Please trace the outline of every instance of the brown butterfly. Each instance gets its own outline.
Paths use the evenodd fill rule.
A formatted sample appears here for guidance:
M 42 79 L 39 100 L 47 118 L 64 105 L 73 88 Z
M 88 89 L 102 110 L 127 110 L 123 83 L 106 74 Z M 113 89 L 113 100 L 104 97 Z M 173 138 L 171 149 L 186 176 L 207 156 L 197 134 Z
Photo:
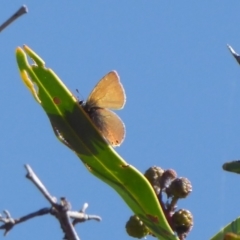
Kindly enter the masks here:
M 89 116 L 95 125 L 109 143 L 113 146 L 120 146 L 124 139 L 125 135 L 125 128 L 124 124 L 117 114 L 116 114 L 110 110 L 118 110 L 123 108 L 125 104 L 126 100 L 125 92 L 118 75 L 116 71 L 111 71 L 101 79 L 92 91 L 89 96 L 86 102 L 79 102 L 85 111 Z

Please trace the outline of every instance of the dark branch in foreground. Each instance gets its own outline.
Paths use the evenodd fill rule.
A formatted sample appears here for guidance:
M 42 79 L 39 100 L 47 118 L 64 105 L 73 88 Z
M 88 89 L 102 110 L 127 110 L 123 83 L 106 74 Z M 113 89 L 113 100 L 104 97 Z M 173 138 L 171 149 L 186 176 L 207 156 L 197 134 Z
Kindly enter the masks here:
M 28 10 L 26 6 L 24 4 L 21 8 L 20 6 L 20 9 L 14 14 L 6 21 L 1 25 L 0 26 L 0 33 L 3 30 L 9 25 L 21 16 L 28 12 Z
M 44 208 L 37 211 L 16 219 L 12 218 L 9 212 L 6 209 L 4 212 L 5 218 L 0 213 L 0 222 L 3 222 L 4 224 L 0 226 L 0 229 L 5 229 L 4 235 L 6 235 L 15 225 L 31 219 L 35 217 L 40 216 L 47 214 L 53 215 L 57 218 L 64 233 L 65 234 L 64 239 L 67 240 L 80 240 L 74 228 L 74 226 L 78 223 L 84 222 L 88 220 L 94 220 L 101 221 L 100 217 L 96 215 L 90 215 L 84 214 L 87 208 L 89 204 L 85 203 L 82 208 L 79 212 L 75 211 L 71 211 L 71 205 L 64 197 L 60 198 L 60 203 L 57 203 L 57 199 L 51 195 L 43 184 L 34 172 L 29 165 L 25 165 L 27 172 L 26 177 L 34 183 L 34 184 L 49 202 L 52 206 L 49 208 Z M 70 218 L 74 220 L 71 222 Z

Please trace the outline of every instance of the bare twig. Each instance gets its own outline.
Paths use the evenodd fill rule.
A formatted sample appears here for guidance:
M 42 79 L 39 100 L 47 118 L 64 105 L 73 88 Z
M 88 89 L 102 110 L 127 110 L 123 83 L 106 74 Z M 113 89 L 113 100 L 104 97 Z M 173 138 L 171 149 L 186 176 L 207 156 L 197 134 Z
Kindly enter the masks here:
M 101 217 L 100 217 L 96 215 L 89 215 L 85 214 L 86 209 L 88 208 L 88 204 L 86 203 L 85 203 L 82 208 L 79 212 L 72 211 L 68 212 L 69 217 L 74 219 L 72 223 L 74 227 L 77 223 L 81 223 L 84 222 L 88 220 L 92 220 L 101 221 Z
M 3 211 L 6 216 L 7 217 L 2 217 L 0 214 L 0 221 L 4 223 L 4 224 L 0 226 L 0 229 L 5 229 L 4 236 L 8 235 L 7 234 L 15 225 L 28 220 L 34 217 L 43 215 L 48 214 L 51 212 L 51 208 L 44 208 L 29 214 L 17 219 L 13 219 L 10 214 L 7 210 Z
M 0 226 L 0 229 L 5 229 L 4 235 L 6 235 L 15 225 L 33 218 L 34 217 L 44 215 L 49 213 L 57 218 L 64 233 L 65 234 L 64 239 L 67 240 L 80 240 L 73 226 L 78 223 L 84 222 L 88 220 L 94 220 L 101 221 L 100 217 L 96 215 L 87 215 L 85 212 L 88 206 L 86 202 L 82 208 L 79 212 L 75 211 L 71 211 L 71 206 L 69 202 L 64 197 L 60 198 L 60 203 L 58 203 L 56 198 L 51 195 L 29 165 L 25 165 L 27 172 L 26 177 L 33 182 L 33 183 L 40 191 L 49 202 L 51 206 L 50 208 L 44 208 L 19 218 L 12 218 L 9 212 L 6 209 L 4 212 L 5 218 L 0 213 L 0 222 L 3 222 L 3 225 Z M 74 220 L 71 222 L 70 218 Z
M 237 53 L 235 51 L 231 46 L 227 44 L 227 46 L 231 53 L 237 61 L 240 65 L 240 55 Z
M 27 173 L 26 177 L 33 182 L 33 183 L 40 191 L 44 196 L 50 203 L 53 207 L 57 202 L 57 199 L 54 197 L 52 197 L 46 188 L 42 183 L 35 173 L 34 172 L 29 165 L 25 165 L 26 171 L 27 169 Z
M 21 16 L 28 12 L 28 10 L 26 6 L 24 4 L 21 8 L 20 6 L 20 9 L 14 14 L 6 21 L 1 25 L 0 26 L 0 33 L 3 30 L 9 25 Z
M 33 182 L 33 183 L 41 192 L 44 196 L 50 203 L 52 206 L 52 212 L 51 212 L 59 221 L 62 229 L 65 234 L 67 240 L 80 240 L 69 218 L 67 213 L 70 209 L 71 208 L 69 204 L 66 200 L 65 198 L 61 198 L 60 204 L 57 204 L 57 201 L 55 197 L 52 197 L 46 188 L 34 172 L 29 165 L 25 165 L 25 167 L 28 173 L 27 173 L 26 177 Z

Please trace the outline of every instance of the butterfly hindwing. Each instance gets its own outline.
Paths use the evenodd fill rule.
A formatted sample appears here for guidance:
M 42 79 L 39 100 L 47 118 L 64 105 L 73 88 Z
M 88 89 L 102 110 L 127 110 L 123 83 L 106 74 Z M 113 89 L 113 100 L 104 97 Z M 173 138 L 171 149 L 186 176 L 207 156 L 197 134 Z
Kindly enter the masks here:
M 124 124 L 117 114 L 107 109 L 103 108 L 96 108 L 95 110 L 94 108 L 94 113 L 90 116 L 92 120 L 98 129 L 106 139 L 112 146 L 119 146 L 123 142 L 125 135 L 125 128 Z

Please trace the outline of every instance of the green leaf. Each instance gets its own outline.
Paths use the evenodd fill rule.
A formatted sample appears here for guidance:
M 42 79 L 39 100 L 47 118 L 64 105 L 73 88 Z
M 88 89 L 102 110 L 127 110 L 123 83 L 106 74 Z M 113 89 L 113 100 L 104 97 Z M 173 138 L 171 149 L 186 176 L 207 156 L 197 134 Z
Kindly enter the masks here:
M 18 65 L 22 79 L 31 92 L 38 103 L 42 106 L 48 117 L 53 128 L 54 133 L 61 142 L 73 150 L 89 171 L 91 173 L 109 185 L 114 188 L 136 215 L 138 215 L 151 231 L 160 239 L 171 240 L 178 239 L 175 235 L 168 223 L 161 208 L 158 200 L 150 184 L 144 176 L 138 170 L 122 159 L 112 147 L 106 142 L 78 102 L 78 100 L 67 88 L 54 72 L 50 69 L 46 68 L 43 60 L 26 45 L 22 48 L 18 47 L 16 51 L 16 56 Z M 28 64 L 27 55 L 34 61 L 33 65 Z M 64 64 L 64 57 L 62 60 Z
M 231 231 L 231 233 L 240 234 L 240 218 L 237 218 L 237 219 L 233 221 L 220 230 L 215 236 L 210 239 L 211 240 L 223 240 L 226 233 L 230 233 Z M 234 239 L 239 239 L 237 238 L 232 238 Z M 231 239 L 231 238 L 227 238 L 230 239 Z
M 232 172 L 235 173 L 240 174 L 240 161 L 238 160 L 229 162 L 223 164 L 222 168 L 226 171 Z

